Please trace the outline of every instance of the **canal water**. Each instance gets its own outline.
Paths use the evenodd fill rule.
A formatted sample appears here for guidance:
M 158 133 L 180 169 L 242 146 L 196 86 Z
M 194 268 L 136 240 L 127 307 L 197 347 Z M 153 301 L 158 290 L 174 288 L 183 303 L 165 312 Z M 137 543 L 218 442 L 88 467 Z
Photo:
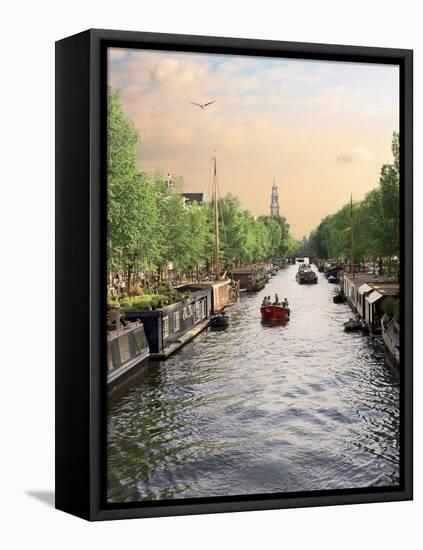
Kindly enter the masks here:
M 318 285 L 299 285 L 295 280 L 296 266 L 289 266 L 276 276 L 257 294 L 245 294 L 229 309 L 231 324 L 226 331 L 214 332 L 208 329 L 166 361 L 150 363 L 137 379 L 110 403 L 108 418 L 108 501 L 114 502 L 253 494 L 395 485 L 399 483 L 399 384 L 384 364 L 383 355 L 364 334 L 344 333 L 342 324 L 352 315 L 348 305 L 335 305 L 332 300 L 335 289 L 320 273 Z M 259 307 L 265 295 L 273 296 L 276 291 L 281 299 L 287 295 L 291 309 L 291 321 L 284 326 L 266 326 L 261 323 Z

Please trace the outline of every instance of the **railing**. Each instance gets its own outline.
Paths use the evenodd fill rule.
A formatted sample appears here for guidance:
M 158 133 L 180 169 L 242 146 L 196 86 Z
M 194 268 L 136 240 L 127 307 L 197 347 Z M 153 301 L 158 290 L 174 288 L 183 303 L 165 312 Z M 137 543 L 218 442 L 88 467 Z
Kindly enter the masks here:
M 132 329 L 136 328 L 142 325 L 142 323 L 139 319 L 135 321 L 128 321 L 126 327 L 122 327 L 116 330 L 108 331 L 107 332 L 107 338 L 108 340 L 112 340 L 126 333 Z

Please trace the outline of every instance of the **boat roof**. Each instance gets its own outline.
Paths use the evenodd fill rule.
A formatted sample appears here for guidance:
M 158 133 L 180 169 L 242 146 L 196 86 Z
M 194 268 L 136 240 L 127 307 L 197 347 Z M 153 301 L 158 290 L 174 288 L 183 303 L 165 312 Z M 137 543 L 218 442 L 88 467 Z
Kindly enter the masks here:
M 233 269 L 232 272 L 234 274 L 245 274 L 254 273 L 264 268 L 260 267 L 261 268 L 256 267 L 252 267 L 250 268 L 241 268 Z
M 208 288 L 211 286 L 216 287 L 225 285 L 229 285 L 231 283 L 231 279 L 229 277 L 228 279 L 220 280 L 203 281 L 198 283 L 192 283 L 188 286 L 195 288 L 201 289 Z
M 398 282 L 391 279 L 385 278 L 386 277 L 367 273 L 358 273 L 352 274 L 347 272 L 343 272 L 343 277 L 348 279 L 352 285 L 357 286 L 357 285 L 361 286 L 361 285 L 366 283 L 373 287 L 380 284 L 389 285 L 398 285 Z
M 140 327 L 144 327 L 142 321 L 138 320 L 136 321 L 130 321 L 126 327 L 120 326 L 122 327 L 116 330 L 108 330 L 107 333 L 107 341 L 111 341 L 116 339 L 125 334 L 127 334 L 134 331 Z
M 366 295 L 366 300 L 371 304 L 375 303 L 377 301 L 384 296 L 377 291 L 378 290 L 373 290 L 367 297 Z
M 385 283 L 375 284 L 371 284 L 371 286 L 381 294 L 387 296 L 395 296 L 399 295 L 400 290 L 399 285 L 398 283 L 391 283 L 387 282 Z
M 358 291 L 360 295 L 362 295 L 366 293 L 371 292 L 373 291 L 373 287 L 366 283 L 365 283 L 359 287 Z

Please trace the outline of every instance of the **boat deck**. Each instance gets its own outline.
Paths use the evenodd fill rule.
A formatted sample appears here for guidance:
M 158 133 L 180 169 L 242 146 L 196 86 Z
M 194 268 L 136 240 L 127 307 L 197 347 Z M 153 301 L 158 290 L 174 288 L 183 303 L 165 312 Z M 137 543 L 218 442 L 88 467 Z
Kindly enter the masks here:
M 190 330 L 184 334 L 177 340 L 173 342 L 165 348 L 161 352 L 155 353 L 150 353 L 150 359 L 163 359 L 168 357 L 178 349 L 193 338 L 207 327 L 210 323 L 210 319 L 206 319 L 206 320 L 196 325 Z

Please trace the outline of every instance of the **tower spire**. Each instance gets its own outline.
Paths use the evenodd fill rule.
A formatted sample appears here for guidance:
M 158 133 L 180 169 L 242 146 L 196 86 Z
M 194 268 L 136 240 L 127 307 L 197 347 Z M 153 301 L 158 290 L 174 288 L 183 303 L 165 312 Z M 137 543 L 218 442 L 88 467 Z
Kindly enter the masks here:
M 270 210 L 270 214 L 273 216 L 279 216 L 279 207 L 278 190 L 278 186 L 277 188 L 275 177 L 273 180 L 271 196 Z

